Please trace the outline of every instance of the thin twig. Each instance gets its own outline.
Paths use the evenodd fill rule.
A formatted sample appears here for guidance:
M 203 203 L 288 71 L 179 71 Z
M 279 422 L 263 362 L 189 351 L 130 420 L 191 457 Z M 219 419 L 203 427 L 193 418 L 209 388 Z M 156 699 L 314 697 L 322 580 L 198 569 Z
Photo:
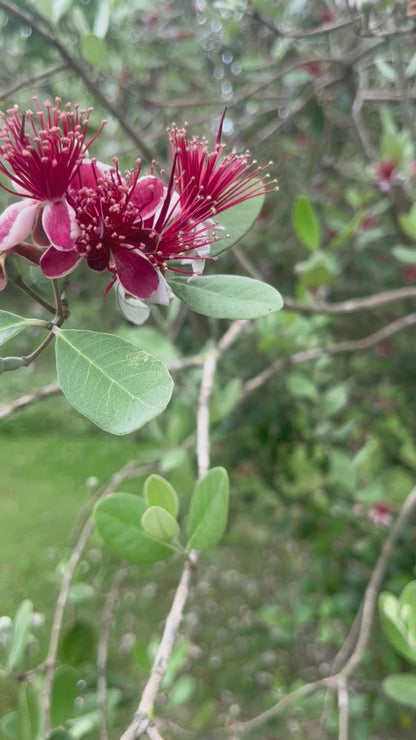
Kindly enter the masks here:
M 191 549 L 183 568 L 170 610 L 166 620 L 161 640 L 151 670 L 149 678 L 143 690 L 140 702 L 131 723 L 119 740 L 135 740 L 148 732 L 154 725 L 152 717 L 153 707 L 161 686 L 173 648 L 177 638 L 185 607 L 190 595 L 191 582 L 192 576 L 198 562 L 199 553 Z M 197 417 L 197 435 L 196 446 L 198 466 L 198 479 L 202 478 L 208 471 L 210 463 L 209 444 L 209 403 L 212 393 L 217 362 L 220 356 L 230 348 L 247 326 L 249 322 L 244 320 L 239 320 L 232 323 L 219 342 L 206 359 L 204 365 L 199 397 Z
M 343 301 L 331 303 L 318 303 L 306 304 L 287 296 L 283 296 L 284 306 L 289 309 L 302 313 L 321 313 L 336 314 L 351 313 L 363 310 L 369 310 L 397 301 L 410 298 L 416 298 L 416 286 L 410 286 L 381 292 L 368 296 L 350 299 Z
M 33 76 L 27 77 L 23 80 L 15 84 L 11 87 L 7 89 L 0 92 L 0 99 L 8 99 L 12 95 L 21 89 L 25 87 L 32 87 L 38 83 L 51 76 L 58 72 L 62 71 L 66 69 L 66 64 L 60 64 Z
M 380 330 L 362 339 L 342 342 L 327 347 L 315 348 L 296 353 L 290 356 L 281 358 L 257 375 L 244 383 L 242 388 L 241 397 L 245 397 L 260 387 L 275 375 L 287 365 L 296 365 L 316 359 L 326 355 L 332 355 L 364 350 L 368 349 L 378 344 L 394 334 L 404 329 L 416 324 L 416 313 L 412 313 L 387 325 Z
M 322 688 L 324 688 L 331 682 L 331 678 L 326 677 L 322 679 L 306 684 L 285 696 L 276 704 L 260 714 L 247 721 L 234 724 L 229 730 L 229 732 L 235 732 L 238 734 L 245 734 L 256 729 L 277 716 L 290 706 L 294 702 L 298 699 L 302 698 Z
M 65 571 L 59 592 L 52 626 L 48 653 L 45 662 L 46 669 L 44 686 L 42 696 L 45 720 L 45 738 L 49 734 L 51 727 L 51 718 L 50 713 L 54 671 L 58 646 L 62 625 L 64 612 L 68 597 L 69 591 L 75 571 L 94 526 L 94 519 L 89 516 L 84 525 L 73 549 Z M 100 498 L 112 493 L 129 474 L 134 462 L 129 462 L 116 473 L 112 477 L 101 493 Z
M 14 413 L 16 411 L 31 405 L 39 401 L 56 395 L 62 393 L 58 383 L 52 383 L 42 387 L 39 389 L 21 396 L 14 401 L 5 403 L 0 406 L 0 420 L 3 420 Z
M 358 638 L 353 653 L 338 674 L 349 678 L 361 660 L 366 649 L 371 635 L 378 595 L 385 573 L 388 562 L 399 537 L 407 521 L 415 514 L 416 506 L 416 486 L 407 497 L 385 541 L 365 592 L 362 609 L 362 616 Z
M 349 704 L 348 683 L 348 679 L 344 676 L 340 676 L 337 682 L 338 706 L 338 740 L 348 740 L 349 734 Z
M 128 571 L 127 563 L 123 563 L 117 570 L 109 591 L 106 598 L 102 616 L 100 633 L 97 648 L 97 703 L 100 721 L 100 740 L 108 740 L 108 736 L 106 720 L 107 690 L 106 673 L 107 665 L 108 643 L 112 622 L 114 610 L 118 596 L 120 587 Z

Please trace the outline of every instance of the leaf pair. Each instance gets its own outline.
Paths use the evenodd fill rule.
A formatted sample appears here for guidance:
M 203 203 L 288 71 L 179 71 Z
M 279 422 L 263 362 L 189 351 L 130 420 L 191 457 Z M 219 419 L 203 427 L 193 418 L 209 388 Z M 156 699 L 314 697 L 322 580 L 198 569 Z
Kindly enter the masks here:
M 158 475 L 152 475 L 146 480 L 144 488 L 145 499 L 129 493 L 118 492 L 105 498 L 95 507 L 95 521 L 98 531 L 109 549 L 122 558 L 135 563 L 150 563 L 165 559 L 182 548 L 176 543 L 181 532 L 176 517 L 179 507 L 177 495 L 170 483 Z M 210 470 L 204 478 L 197 483 L 191 501 L 188 520 L 186 549 L 204 550 L 214 546 L 224 533 L 227 519 L 229 491 L 228 476 L 224 468 L 218 467 Z

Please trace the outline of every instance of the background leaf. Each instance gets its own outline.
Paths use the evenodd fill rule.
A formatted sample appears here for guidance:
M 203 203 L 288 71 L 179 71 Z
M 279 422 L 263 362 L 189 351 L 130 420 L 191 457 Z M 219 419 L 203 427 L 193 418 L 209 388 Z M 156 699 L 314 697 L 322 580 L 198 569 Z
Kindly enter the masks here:
M 392 674 L 383 681 L 383 689 L 388 696 L 397 702 L 416 709 L 416 676 L 413 674 Z
M 119 435 L 126 434 L 138 428 L 159 414 L 166 406 L 170 398 L 173 384 L 170 375 L 162 363 L 135 345 L 112 335 L 88 331 L 67 331 L 59 330 L 56 339 L 56 356 L 58 380 L 64 394 L 69 402 L 79 411 L 104 430 Z
M 245 277 L 230 275 L 218 275 L 214 276 L 204 276 L 191 279 L 180 277 L 170 278 L 169 283 L 173 291 L 189 308 L 198 313 L 215 318 L 242 319 L 256 318 L 281 309 L 283 305 L 283 301 L 277 290 L 271 286 L 260 281 Z
M 6 665 L 9 670 L 13 670 L 20 662 L 23 656 L 26 646 L 28 637 L 30 632 L 33 607 L 32 602 L 27 599 L 22 602 L 17 611 L 13 621 L 13 626 L 12 635 L 9 652 Z
M 313 205 L 310 199 L 303 195 L 300 195 L 296 197 L 292 211 L 292 224 L 297 237 L 304 246 L 313 251 L 319 249 L 322 241 L 321 228 Z
M 75 701 L 78 695 L 77 685 L 82 675 L 74 667 L 66 665 L 60 665 L 55 671 L 54 675 L 51 708 L 51 718 L 53 727 L 63 724 L 74 715 Z
M 40 323 L 38 321 L 24 318 L 15 314 L 4 311 L 0 311 L 0 345 L 6 342 L 11 338 L 21 332 L 30 325 L 36 324 Z
M 197 550 L 204 550 L 214 546 L 219 541 L 225 530 L 228 510 L 229 484 L 227 471 L 221 467 L 211 469 L 203 479 L 197 483 L 190 505 L 188 525 L 188 547 Z

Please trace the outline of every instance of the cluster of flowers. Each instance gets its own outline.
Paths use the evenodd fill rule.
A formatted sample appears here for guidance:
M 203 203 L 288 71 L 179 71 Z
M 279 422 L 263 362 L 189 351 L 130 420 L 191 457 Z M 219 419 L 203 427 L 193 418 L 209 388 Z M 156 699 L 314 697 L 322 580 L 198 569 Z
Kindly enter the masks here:
M 214 219 L 218 213 L 265 192 L 266 168 L 251 162 L 248 153 L 223 155 L 223 147 L 220 142 L 222 126 L 221 122 L 214 148 L 210 150 L 205 139 L 189 137 L 187 127 L 179 129 L 174 124 L 168 131 L 172 162 L 170 175 L 166 181 L 154 175 L 154 164 L 147 175 L 141 176 L 141 165 L 138 159 L 134 169 L 121 174 L 116 157 L 109 166 L 89 157 L 89 148 L 104 128 L 105 120 L 94 135 L 88 139 L 87 132 L 91 109 L 81 111 L 77 105 L 68 104 L 61 108 L 61 100 L 57 98 L 54 105 L 47 101 L 42 108 L 35 98 L 36 110 L 21 115 L 16 107 L 0 115 L 0 172 L 10 180 L 14 190 L 3 188 L 20 196 L 20 200 L 9 206 L 0 216 L 0 288 L 6 283 L 4 264 L 6 255 L 12 253 L 39 264 L 46 277 L 55 278 L 67 275 L 84 259 L 92 270 L 108 270 L 111 274 L 110 287 L 118 280 L 127 296 L 167 304 L 172 294 L 164 276 L 167 269 L 179 269 L 178 264 L 192 265 L 192 272 L 201 272 L 212 243 L 222 236 Z M 30 234 L 33 244 L 25 243 Z

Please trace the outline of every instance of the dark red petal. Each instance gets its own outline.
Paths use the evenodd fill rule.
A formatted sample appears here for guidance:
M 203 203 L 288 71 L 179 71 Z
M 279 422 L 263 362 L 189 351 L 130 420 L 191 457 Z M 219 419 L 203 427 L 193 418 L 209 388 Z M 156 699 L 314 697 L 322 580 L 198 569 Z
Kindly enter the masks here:
M 146 299 L 158 288 L 159 282 L 158 272 L 148 259 L 138 251 L 127 247 L 120 247 L 114 254 L 114 258 L 117 275 L 121 284 L 126 292 L 139 299 Z
M 43 272 L 48 278 L 55 278 L 64 276 L 73 271 L 82 258 L 75 250 L 69 251 L 58 250 L 53 247 L 51 247 L 45 251 L 40 260 L 40 265 Z
M 41 206 L 36 213 L 34 222 L 32 230 L 32 238 L 36 245 L 40 247 L 50 247 L 50 240 L 46 234 L 42 224 L 42 219 L 43 209 Z

